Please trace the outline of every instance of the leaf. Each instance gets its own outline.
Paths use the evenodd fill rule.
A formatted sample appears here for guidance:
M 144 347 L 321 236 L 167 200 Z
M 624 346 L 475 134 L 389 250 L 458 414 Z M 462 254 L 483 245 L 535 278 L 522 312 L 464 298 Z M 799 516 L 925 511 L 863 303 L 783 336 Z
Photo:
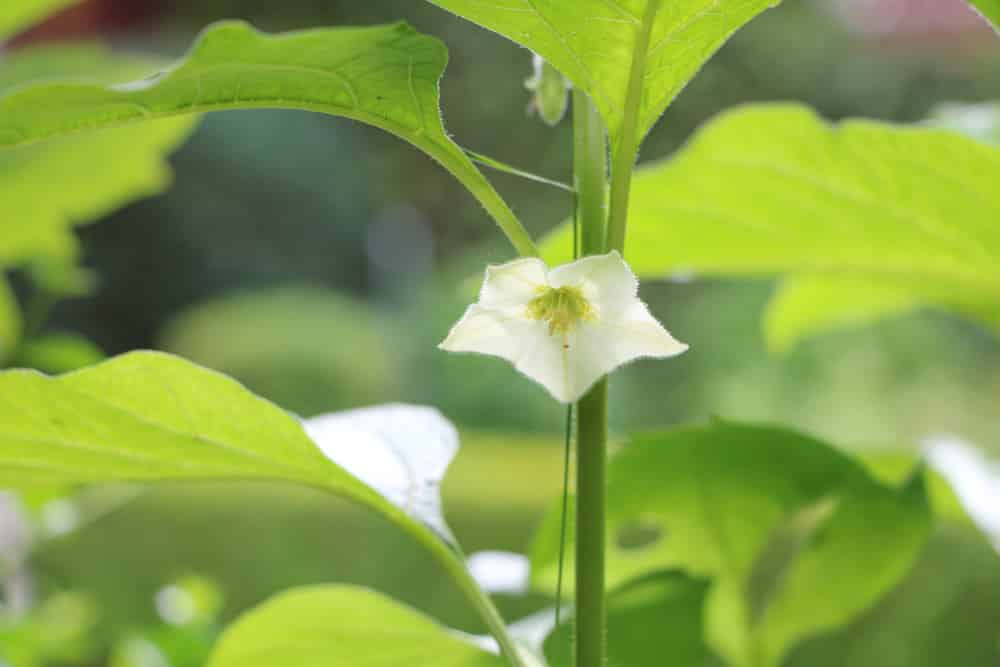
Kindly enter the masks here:
M 534 246 L 506 204 L 443 129 L 438 103 L 438 82 L 447 62 L 447 49 L 437 39 L 420 34 L 405 24 L 360 28 L 318 29 L 268 36 L 241 22 L 223 22 L 206 29 L 186 58 L 171 69 L 139 81 L 112 86 L 81 82 L 42 82 L 12 90 L 0 98 L 0 147 L 19 145 L 83 130 L 94 130 L 136 122 L 216 110 L 255 108 L 289 108 L 333 114 L 364 122 L 393 133 L 429 154 L 461 181 L 479 199 L 523 253 L 534 253 Z
M 769 346 L 773 351 L 784 352 L 801 340 L 838 329 L 869 324 L 886 317 L 907 312 L 919 306 L 919 297 L 911 291 L 892 284 L 881 284 L 854 277 L 833 278 L 804 275 L 786 279 L 768 304 L 764 319 L 764 333 Z
M 995 30 L 1000 26 L 1000 0 L 966 0 L 976 9 L 991 23 Z
M 817 440 L 782 429 L 717 423 L 710 426 L 638 437 L 610 462 L 608 476 L 609 585 L 617 586 L 653 571 L 674 568 L 711 581 L 704 615 L 709 645 L 735 665 L 777 665 L 786 651 L 806 637 L 841 626 L 869 607 L 905 575 L 927 537 L 931 518 L 921 476 L 901 491 L 873 481 L 861 466 Z M 558 553 L 558 511 L 550 513 L 531 551 L 535 581 L 547 588 L 553 582 Z M 764 567 L 774 567 L 763 601 L 752 599 Z M 805 515 L 825 505 L 831 506 L 811 521 L 802 522 Z M 768 553 L 785 553 L 776 565 L 762 560 Z M 791 534 L 790 553 L 779 542 Z M 858 554 L 864 554 L 864 565 L 859 567 Z
M 0 42 L 35 24 L 51 14 L 69 5 L 74 4 L 80 0 L 10 0 L 0 7 Z
M 830 303 L 830 315 L 802 299 L 779 305 L 780 319 L 789 329 L 773 331 L 780 344 L 813 327 L 818 330 L 854 318 L 873 319 L 907 300 L 945 307 L 990 323 L 1000 323 L 1000 274 L 994 269 L 1000 259 L 1000 192 L 992 185 L 1000 169 L 1000 151 L 963 136 L 937 128 L 897 126 L 855 119 L 831 126 L 800 105 L 754 105 L 723 114 L 697 133 L 687 146 L 671 159 L 638 170 L 633 186 L 628 233 L 629 264 L 643 277 L 665 277 L 678 272 L 721 276 L 800 275 Z M 543 246 L 548 261 L 558 264 L 570 252 L 570 228 L 560 228 Z M 862 283 L 877 291 L 856 307 L 850 302 Z
M 32 338 L 23 344 L 10 365 L 34 369 L 47 373 L 63 373 L 76 370 L 104 361 L 105 355 L 97 345 L 81 335 L 69 333 L 51 333 Z
M 705 583 L 676 573 L 660 573 L 631 582 L 608 595 L 608 667 L 704 667 L 708 657 L 708 650 L 703 641 L 702 612 L 707 587 Z M 544 643 L 551 667 L 569 667 L 572 663 L 572 623 L 568 622 L 561 625 Z
M 7 360 L 20 341 L 22 326 L 20 310 L 14 294 L 5 278 L 0 273 L 0 364 Z
M 638 137 L 645 135 L 681 90 L 718 48 L 739 28 L 768 7 L 778 4 L 779 0 L 494 0 L 429 0 L 434 4 L 496 32 L 532 50 L 558 69 L 576 86 L 587 92 L 603 116 L 615 147 L 622 137 L 626 114 L 630 111 L 630 79 L 634 72 L 640 85 L 633 88 Z
M 272 667 L 278 663 L 300 667 L 331 667 L 337 665 L 406 665 L 416 667 L 499 667 L 504 664 L 500 658 L 482 651 L 413 609 L 366 589 L 346 586 L 316 586 L 296 589 L 277 596 L 241 617 L 224 632 L 208 662 L 208 667 Z
M 909 577 L 870 612 L 842 631 L 808 642 L 790 656 L 787 667 L 942 667 L 946 666 L 979 667 L 994 667 L 1000 658 L 1000 646 L 997 641 L 1000 624 L 1000 558 L 976 535 L 969 531 L 950 527 L 936 532 Z
M 422 523 L 412 518 L 372 488 L 325 456 L 296 419 L 224 376 L 162 353 L 138 352 L 117 357 L 96 366 L 53 378 L 32 371 L 16 370 L 0 373 L 0 486 L 62 486 L 75 483 L 138 482 L 177 480 L 258 480 L 281 481 L 320 488 L 370 508 L 394 523 L 451 566 L 454 572 L 465 572 L 464 563 Z M 350 435 L 354 445 L 371 442 L 371 435 L 358 430 Z
M 75 259 L 77 243 L 71 226 L 94 221 L 134 200 L 163 192 L 172 182 L 172 173 L 163 158 L 187 138 L 197 119 L 193 117 L 159 120 L 142 127 L 119 128 L 0 151 L 0 199 L 3 203 L 0 224 L 0 266 L 21 264 L 38 257 L 64 261 Z M 148 71 L 149 62 L 142 60 L 117 60 L 101 49 L 87 46 L 34 49 L 17 53 L 0 67 L 0 90 L 17 90 L 19 86 L 47 79 L 59 73 L 90 78 L 106 78 Z M 0 118 L 0 133 L 6 123 Z
M 456 428 L 436 410 L 428 407 L 394 404 L 327 414 L 309 419 L 304 424 L 305 430 L 326 456 L 366 484 L 415 519 L 430 527 L 447 542 L 456 542 L 443 517 L 440 489 L 446 472 L 459 449 L 459 437 Z

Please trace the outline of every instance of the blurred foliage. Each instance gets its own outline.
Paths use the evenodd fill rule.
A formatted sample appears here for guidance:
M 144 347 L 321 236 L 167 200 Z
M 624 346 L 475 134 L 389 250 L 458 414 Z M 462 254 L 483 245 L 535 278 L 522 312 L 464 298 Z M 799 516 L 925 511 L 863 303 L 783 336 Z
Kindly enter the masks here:
M 14 2 L 6 3 L 0 10 L 0 42 L 33 25 L 33 24 L 65 6 L 72 4 L 75 0 L 18 0 Z
M 510 253 L 479 206 L 446 172 L 400 141 L 347 121 L 294 111 L 216 114 L 172 160 L 178 178 L 169 194 L 127 206 L 101 224 L 79 229 L 85 265 L 102 279 L 95 293 L 60 303 L 45 331 L 82 330 L 111 353 L 160 344 L 240 377 L 263 394 L 302 414 L 397 399 L 436 404 L 458 423 L 499 432 L 470 438 L 445 486 L 450 521 L 467 549 L 504 548 L 523 551 L 542 510 L 555 496 L 560 478 L 560 450 L 548 437 L 510 435 L 510 431 L 560 430 L 564 414 L 538 390 L 503 365 L 484 358 L 451 358 L 434 349 L 469 299 L 463 289 L 486 261 L 504 261 Z M 689 281 L 682 273 L 672 283 L 644 284 L 643 296 L 679 338 L 696 344 L 674 364 L 644 364 L 615 376 L 615 424 L 653 428 L 711 414 L 792 424 L 840 443 L 895 445 L 912 451 L 928 433 L 955 431 L 999 452 L 1000 347 L 983 330 L 938 314 L 919 313 L 806 342 L 780 357 L 769 356 L 757 323 L 774 285 L 768 282 Z M 78 589 L 101 610 L 92 639 L 124 661 L 137 652 L 169 653 L 154 600 L 165 584 L 194 571 L 217 581 L 225 599 L 220 623 L 287 587 L 340 580 L 377 587 L 463 631 L 482 631 L 436 563 L 384 522 L 315 493 L 268 486 L 182 486 L 158 489 L 72 534 L 41 543 L 34 561 L 42 594 Z M 960 38 L 935 42 L 872 40 L 844 31 L 826 3 L 787 0 L 742 31 L 709 63 L 654 129 L 642 157 L 661 158 L 680 146 L 696 126 L 722 109 L 747 101 L 800 99 L 833 120 L 853 114 L 900 121 L 920 121 L 943 102 L 1000 98 L 1000 59 L 994 42 Z M 462 145 L 546 175 L 569 181 L 569 129 L 525 120 L 530 94 L 522 88 L 531 54 L 424 3 L 410 1 L 182 0 L 173 3 L 165 23 L 116 37 L 124 47 L 177 54 L 207 21 L 243 17 L 266 29 L 406 20 L 446 41 L 453 54 L 441 90 L 448 127 Z M 866 667 L 994 667 L 1000 618 L 997 555 L 967 527 L 940 527 L 905 583 L 846 629 L 808 641 L 793 651 L 789 665 Z M 566 194 L 504 175 L 489 175 L 535 233 L 563 219 L 573 203 Z M 536 610 L 545 597 L 501 598 L 508 619 Z M 352 343 L 349 352 L 338 351 L 332 333 Z M 910 473 L 908 456 L 891 481 Z M 30 293 L 15 276 L 18 297 Z
M 240 379 L 251 389 L 304 416 L 325 412 L 330 406 L 357 407 L 370 404 L 395 393 L 400 381 L 397 375 L 399 350 L 389 344 L 388 324 L 383 317 L 352 297 L 314 288 L 284 288 L 259 292 L 232 295 L 196 306 L 178 315 L 165 329 L 160 342 L 162 348 Z

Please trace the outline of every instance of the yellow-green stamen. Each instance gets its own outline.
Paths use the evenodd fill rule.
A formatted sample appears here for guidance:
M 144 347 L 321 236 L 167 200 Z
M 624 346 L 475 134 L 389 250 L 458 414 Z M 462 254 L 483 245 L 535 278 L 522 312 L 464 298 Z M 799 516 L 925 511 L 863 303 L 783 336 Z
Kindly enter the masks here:
M 592 307 L 578 287 L 563 286 L 558 288 L 544 287 L 539 289 L 539 295 L 528 303 L 527 314 L 531 319 L 548 321 L 550 335 L 558 335 L 563 336 L 570 332 L 579 322 L 592 320 L 596 317 Z

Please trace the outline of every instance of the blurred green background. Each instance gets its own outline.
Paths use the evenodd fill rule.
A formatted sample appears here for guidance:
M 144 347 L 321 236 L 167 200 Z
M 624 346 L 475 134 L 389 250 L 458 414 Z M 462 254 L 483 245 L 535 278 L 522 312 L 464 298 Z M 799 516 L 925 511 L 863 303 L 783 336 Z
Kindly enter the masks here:
M 445 171 L 398 139 L 349 121 L 304 112 L 226 112 L 206 117 L 188 144 L 171 158 L 177 180 L 168 194 L 134 204 L 81 231 L 85 264 L 100 281 L 94 294 L 57 305 L 47 329 L 83 332 L 108 354 L 149 347 L 168 350 L 235 376 L 266 397 L 303 416 L 381 402 L 404 401 L 436 405 L 466 432 L 465 445 L 446 485 L 447 513 L 468 552 L 486 548 L 524 551 L 543 510 L 559 490 L 562 411 L 538 388 L 495 359 L 448 356 L 435 347 L 462 311 L 484 263 L 508 260 L 512 253 L 480 208 Z M 843 446 L 918 450 L 924 437 L 950 432 L 1000 456 L 1000 343 L 982 328 L 936 312 L 924 312 L 809 341 L 778 357 L 767 351 L 759 320 L 773 282 L 684 280 L 643 285 L 643 296 L 676 337 L 692 345 L 676 362 L 638 364 L 614 376 L 612 422 L 617 432 L 723 417 L 794 425 Z M 287 586 L 322 581 L 364 582 L 397 596 L 464 630 L 479 630 L 475 620 L 419 549 L 374 518 L 324 497 L 277 487 L 156 488 L 65 537 L 46 541 L 34 559 L 42 588 L 82 590 L 98 602 L 97 634 L 118 637 L 156 622 L 154 595 L 163 585 L 191 572 L 211 578 L 222 588 L 224 620 Z M 642 152 L 643 161 L 666 157 L 712 114 L 750 100 L 799 100 L 828 117 L 863 116 L 907 122 L 921 120 L 939 103 L 1000 99 L 1000 41 L 947 0 L 901 3 L 915 14 L 887 27 L 879 23 L 879 3 L 787 0 L 742 31 L 711 61 L 662 119 Z M 244 18 L 267 30 L 405 20 L 447 42 L 453 56 L 441 88 L 445 123 L 460 145 L 555 179 L 570 180 L 570 124 L 551 129 L 527 113 L 530 53 L 417 0 L 187 0 L 153 3 L 110 0 L 85 5 L 21 41 L 98 37 L 129 50 L 177 56 L 203 25 L 218 18 Z M 1000 582 L 995 559 L 968 535 L 948 534 L 930 551 L 909 585 L 946 588 L 963 620 L 1000 624 Z M 569 213 L 572 199 L 561 191 L 503 175 L 490 175 L 529 228 L 540 235 Z M 910 622 L 905 588 L 872 614 L 889 637 L 873 665 L 911 665 L 891 640 L 892 622 Z M 954 542 L 968 543 L 976 574 L 955 570 L 946 557 Z M 510 618 L 536 609 L 543 599 L 502 599 Z M 801 664 L 820 664 L 816 655 L 840 655 L 828 645 L 802 649 Z M 840 637 L 867 637 L 863 622 Z

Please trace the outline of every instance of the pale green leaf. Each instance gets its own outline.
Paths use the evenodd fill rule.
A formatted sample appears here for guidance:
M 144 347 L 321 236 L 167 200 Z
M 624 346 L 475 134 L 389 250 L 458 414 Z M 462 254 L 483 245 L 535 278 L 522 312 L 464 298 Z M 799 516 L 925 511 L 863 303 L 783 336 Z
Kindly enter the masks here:
M 522 253 L 533 253 L 534 245 L 505 203 L 444 130 L 438 106 L 438 82 L 448 59 L 444 44 L 403 24 L 361 28 L 319 29 L 268 36 L 241 22 L 223 22 L 207 29 L 185 59 L 169 70 L 142 80 L 116 85 L 76 82 L 45 82 L 15 88 L 0 98 L 0 147 L 18 145 L 84 130 L 95 130 L 136 122 L 216 110 L 254 108 L 289 108 L 333 114 L 365 122 L 395 134 L 429 154 L 456 176 L 486 207 Z
M 417 611 L 370 590 L 346 586 L 316 586 L 296 589 L 277 596 L 241 617 L 224 632 L 208 662 L 208 667 L 274 667 L 278 665 L 293 665 L 297 667 L 321 667 L 375 665 L 403 665 L 415 667 L 499 667 L 505 663 L 498 657 L 483 651 Z
M 629 583 L 608 594 L 608 667 L 705 667 L 709 654 L 703 639 L 702 614 L 707 587 L 704 581 L 695 580 L 676 573 L 658 573 Z M 546 639 L 545 648 L 551 667 L 569 667 L 572 663 L 572 620 L 562 625 Z
M 941 128 L 897 126 L 858 119 L 830 125 L 809 110 L 792 104 L 747 106 L 724 114 L 707 125 L 674 158 L 639 169 L 634 182 L 626 252 L 630 264 L 643 277 L 666 277 L 677 273 L 725 276 L 806 274 L 811 287 L 831 300 L 831 314 L 822 313 L 816 303 L 803 310 L 805 298 L 779 305 L 781 319 L 789 323 L 785 343 L 810 327 L 819 330 L 850 319 L 871 319 L 890 310 L 899 311 L 906 300 L 946 307 L 986 322 L 1000 322 L 1000 275 L 995 268 L 1000 260 L 1000 192 L 993 185 L 1000 168 L 1000 150 Z M 543 250 L 549 262 L 559 263 L 569 256 L 571 230 L 565 226 L 551 236 Z M 850 304 L 862 282 L 874 286 L 865 303 Z M 807 323 L 809 316 L 821 316 L 821 322 Z
M 69 5 L 74 4 L 80 0 L 6 0 L 0 7 L 0 42 L 8 38 L 44 19 L 49 15 Z
M 73 260 L 78 243 L 71 230 L 73 226 L 94 221 L 134 200 L 163 192 L 172 182 L 172 174 L 163 157 L 187 138 L 197 118 L 190 117 L 159 120 L 144 127 L 122 127 L 0 151 L 0 265 L 21 264 L 33 259 Z M 103 80 L 149 72 L 151 64 L 144 60 L 114 58 L 104 50 L 91 45 L 32 49 L 17 53 L 0 66 L 0 92 L 61 76 Z
M 27 369 L 0 372 L 0 486 L 59 486 L 78 483 L 132 482 L 235 479 L 281 481 L 320 488 L 373 509 L 395 523 L 449 563 L 463 568 L 454 553 L 422 522 L 325 456 L 297 419 L 224 376 L 163 353 L 136 352 L 63 376 L 51 377 Z M 326 441 L 324 448 L 347 444 Z M 371 444 L 364 434 L 353 434 Z
M 919 305 L 919 297 L 911 291 L 897 285 L 874 282 L 862 278 L 846 277 L 836 278 L 809 276 L 787 278 L 768 304 L 764 319 L 764 332 L 769 346 L 776 351 L 786 351 L 800 340 L 837 329 L 868 324 L 883 318 L 908 311 Z
M 994 29 L 1000 28 L 1000 0 L 966 0 L 975 8 L 993 25 Z
M 18 344 L 21 338 L 22 322 L 20 309 L 14 294 L 3 275 L 0 273 L 0 364 L 6 361 Z
M 429 0 L 433 4 L 499 33 L 539 54 L 558 69 L 578 87 L 587 92 L 603 116 L 615 144 L 621 136 L 626 114 L 633 110 L 627 102 L 633 70 L 641 83 L 633 94 L 637 107 L 636 128 L 640 137 L 649 130 L 671 102 L 710 57 L 735 31 L 762 11 L 781 0 L 490 0 Z
M 0 199 L 4 215 L 0 225 L 0 265 L 21 264 L 36 258 L 73 259 L 77 252 L 77 241 L 72 231 L 73 226 L 95 221 L 132 201 L 165 191 L 172 182 L 172 172 L 163 158 L 188 136 L 192 125 L 189 119 L 164 119 L 141 126 L 118 128 L 0 151 Z
M 710 647 L 736 665 L 777 665 L 789 649 L 807 637 L 839 627 L 869 607 L 903 578 L 925 541 L 930 527 L 930 512 L 920 476 L 904 489 L 888 488 L 871 479 L 861 466 L 819 441 L 786 430 L 719 423 L 712 426 L 641 437 L 628 444 L 609 466 L 609 541 L 608 562 L 609 584 L 614 586 L 653 571 L 672 567 L 712 581 L 704 616 Z M 558 511 L 550 513 L 531 553 L 536 581 L 546 589 L 553 583 L 558 553 Z

